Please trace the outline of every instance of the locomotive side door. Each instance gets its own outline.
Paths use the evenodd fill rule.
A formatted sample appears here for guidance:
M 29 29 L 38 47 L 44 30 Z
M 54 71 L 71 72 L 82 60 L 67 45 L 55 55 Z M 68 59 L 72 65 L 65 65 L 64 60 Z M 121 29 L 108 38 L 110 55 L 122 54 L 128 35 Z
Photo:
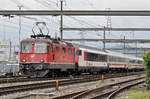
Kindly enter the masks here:
M 53 46 L 50 42 L 49 45 L 47 49 L 48 49 L 48 54 L 49 52 L 48 56 L 49 54 L 49 58 L 48 58 L 50 63 L 51 62 L 53 61 Z
M 53 58 L 53 62 L 60 62 L 61 52 L 60 54 L 61 49 L 60 51 L 60 46 L 56 44 L 53 44 L 53 52 L 52 56 Z

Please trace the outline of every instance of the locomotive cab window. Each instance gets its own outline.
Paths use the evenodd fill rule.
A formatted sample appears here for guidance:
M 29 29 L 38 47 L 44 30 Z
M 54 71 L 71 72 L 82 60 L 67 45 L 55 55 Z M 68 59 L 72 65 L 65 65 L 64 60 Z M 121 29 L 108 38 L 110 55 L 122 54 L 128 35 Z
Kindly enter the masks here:
M 81 56 L 82 55 L 82 51 L 80 50 L 76 50 L 75 53 L 76 55 Z
M 34 52 L 37 53 L 49 53 L 50 51 L 50 45 L 46 43 L 35 43 L 35 45 Z
M 21 46 L 21 52 L 24 53 L 31 53 L 32 51 L 32 43 L 22 43 Z

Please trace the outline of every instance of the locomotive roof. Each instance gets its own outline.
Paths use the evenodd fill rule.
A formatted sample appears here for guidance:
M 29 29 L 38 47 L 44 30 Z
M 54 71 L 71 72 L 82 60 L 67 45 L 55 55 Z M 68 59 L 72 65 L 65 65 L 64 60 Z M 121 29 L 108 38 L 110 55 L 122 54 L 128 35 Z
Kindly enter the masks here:
M 36 39 L 32 38 L 28 38 L 21 41 L 47 41 L 51 42 L 53 40 L 49 39 L 41 38 Z
M 29 38 L 22 40 L 22 42 L 27 41 L 32 41 L 30 42 L 34 41 L 32 42 L 41 41 L 45 41 L 52 42 L 58 44 L 67 45 L 74 46 L 72 44 L 64 41 L 61 41 L 57 39 L 51 38 L 52 39 L 48 38 L 35 38 L 37 39 L 33 38 Z

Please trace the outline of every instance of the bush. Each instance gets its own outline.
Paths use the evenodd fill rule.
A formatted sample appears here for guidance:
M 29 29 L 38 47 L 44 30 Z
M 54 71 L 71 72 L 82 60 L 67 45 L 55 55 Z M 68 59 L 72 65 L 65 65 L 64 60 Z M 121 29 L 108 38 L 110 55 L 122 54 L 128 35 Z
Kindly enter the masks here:
M 146 81 L 148 91 L 150 88 L 150 51 L 149 49 L 146 53 L 146 54 L 143 55 L 144 62 L 146 74 Z
M 124 99 L 150 99 L 150 91 L 143 92 L 143 91 L 138 90 L 134 90 L 128 93 L 128 97 Z

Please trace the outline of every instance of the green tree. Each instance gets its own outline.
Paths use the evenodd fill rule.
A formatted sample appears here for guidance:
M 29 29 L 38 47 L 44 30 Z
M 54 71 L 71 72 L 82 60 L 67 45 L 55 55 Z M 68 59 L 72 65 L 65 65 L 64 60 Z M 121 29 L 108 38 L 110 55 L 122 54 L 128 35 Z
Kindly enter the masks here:
M 148 50 L 143 56 L 145 68 L 146 74 L 146 80 L 147 88 L 149 91 L 150 87 L 150 50 Z

